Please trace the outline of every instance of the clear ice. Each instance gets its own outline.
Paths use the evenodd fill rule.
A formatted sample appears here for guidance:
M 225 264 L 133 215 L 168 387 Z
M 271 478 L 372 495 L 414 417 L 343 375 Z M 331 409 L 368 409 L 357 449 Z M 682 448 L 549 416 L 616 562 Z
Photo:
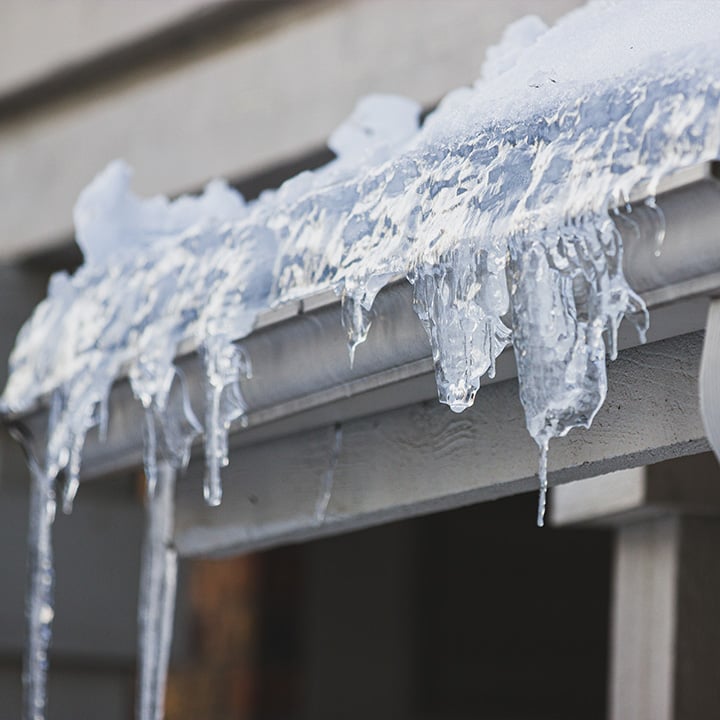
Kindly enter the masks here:
M 647 317 L 642 299 L 628 286 L 622 271 L 621 209 L 633 194 L 643 193 L 657 220 L 658 253 L 664 238 L 663 217 L 653 198 L 660 179 L 682 168 L 717 158 L 720 147 L 720 2 L 595 2 L 566 16 L 550 29 L 533 16 L 511 26 L 498 46 L 489 51 L 480 81 L 449 94 L 420 126 L 420 107 L 410 99 L 382 96 L 367 97 L 328 141 L 337 158 L 319 170 L 302 173 L 249 203 L 222 181 L 212 182 L 199 197 L 139 199 L 130 189 L 130 170 L 123 162 L 114 162 L 83 191 L 75 209 L 76 233 L 86 261 L 72 277 L 60 273 L 51 280 L 48 295 L 18 336 L 1 409 L 18 415 L 43 402 L 51 407 L 45 462 L 40 474 L 46 496 L 61 471 L 65 476 L 63 506 L 69 510 L 78 484 L 83 441 L 90 427 L 107 422 L 109 389 L 117 376 L 126 375 L 146 414 L 146 471 L 152 496 L 164 461 L 182 468 L 201 426 L 185 392 L 175 408 L 169 386 L 185 382 L 173 362 L 178 353 L 199 350 L 206 370 L 204 433 L 206 462 L 205 499 L 212 505 L 221 501 L 220 469 L 227 461 L 228 430 L 246 411 L 239 381 L 252 367 L 235 342 L 250 333 L 261 310 L 331 288 L 343 297 L 342 317 L 352 355 L 371 330 L 373 299 L 386 284 L 404 276 L 413 285 L 414 307 L 430 338 L 440 400 L 459 413 L 473 402 L 483 375 L 494 373 L 495 359 L 512 343 L 527 426 L 540 451 L 541 499 L 537 523 L 543 524 L 549 442 L 577 427 L 589 427 L 607 392 L 606 360 L 617 353 L 617 327 L 629 315 L 643 332 Z M 39 621 L 46 586 L 36 579 L 29 603 L 28 698 L 40 708 L 45 666 L 44 644 L 50 626 Z M 31 557 L 45 552 L 51 518 L 35 504 Z M 159 621 L 152 610 L 147 625 L 157 629 Z
M 23 673 L 23 711 L 25 720 L 42 720 L 45 716 L 47 674 L 49 662 L 48 654 L 52 633 L 52 624 L 54 617 L 54 570 L 52 536 L 52 527 L 56 509 L 55 482 L 36 463 L 31 462 L 30 522 L 28 548 L 28 582 L 26 603 L 27 642 L 25 651 Z
M 343 436 L 342 425 L 338 423 L 333 430 L 332 445 L 327 469 L 322 478 L 319 494 L 315 505 L 314 518 L 316 525 L 322 525 L 325 521 L 328 508 L 331 500 L 335 477 L 335 472 L 342 448 L 342 438 Z
M 138 610 L 138 685 L 136 715 L 137 720 L 163 720 L 165 691 L 171 646 L 177 576 L 177 553 L 172 543 L 174 516 L 175 468 L 165 461 L 158 464 L 155 489 L 148 492 L 146 513 L 147 517 L 145 537 L 143 542 Z

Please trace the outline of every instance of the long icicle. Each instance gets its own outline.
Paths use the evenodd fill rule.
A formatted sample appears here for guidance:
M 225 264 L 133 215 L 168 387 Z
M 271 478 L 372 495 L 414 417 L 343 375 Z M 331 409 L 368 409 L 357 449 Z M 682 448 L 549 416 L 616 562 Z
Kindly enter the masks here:
M 168 462 L 159 462 L 157 468 L 157 485 L 153 494 L 148 493 L 146 515 L 146 528 L 142 551 L 141 578 L 138 611 L 138 648 L 139 660 L 136 716 L 138 720 L 162 720 L 164 713 L 164 698 L 172 637 L 177 575 L 177 554 L 172 542 L 174 519 L 174 504 L 176 471 Z
M 547 499 L 548 484 L 547 475 L 547 465 L 549 440 L 544 438 L 538 443 L 540 449 L 538 473 L 540 487 L 537 514 L 537 527 L 544 527 Z
M 54 573 L 52 535 L 52 528 L 56 510 L 55 479 L 44 472 L 38 464 L 31 460 L 29 464 L 31 473 L 31 487 L 28 542 L 28 580 L 26 600 L 26 629 L 27 635 L 24 659 L 23 678 L 23 720 L 42 720 L 45 716 L 48 657 L 48 651 L 51 639 L 54 614 L 53 592 L 54 588 Z

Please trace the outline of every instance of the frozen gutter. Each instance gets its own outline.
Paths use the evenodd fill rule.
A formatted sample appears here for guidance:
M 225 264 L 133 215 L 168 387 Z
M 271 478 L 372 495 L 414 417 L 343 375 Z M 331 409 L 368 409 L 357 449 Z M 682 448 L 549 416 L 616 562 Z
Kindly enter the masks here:
M 480 82 L 449 94 L 420 128 L 418 103 L 397 97 L 366 97 L 328 141 L 337 159 L 249 202 L 218 180 L 197 197 L 140 199 L 131 192 L 129 166 L 115 161 L 82 192 L 74 211 L 77 239 L 86 261 L 73 276 L 54 275 L 48 294 L 19 335 L 1 408 L 45 475 L 45 512 L 33 515 L 28 609 L 27 717 L 42 714 L 50 624 L 42 549 L 49 541 L 57 487 L 68 513 L 80 480 L 144 465 L 150 508 L 144 563 L 153 586 L 141 601 L 143 680 L 138 714 L 142 720 L 159 718 L 176 554 L 240 551 L 327 534 L 541 487 L 537 524 L 543 524 L 548 475 L 552 484 L 708 449 L 707 433 L 720 452 L 720 427 L 706 410 L 719 406 L 713 384 L 720 353 L 720 304 L 708 300 L 720 290 L 719 185 L 711 164 L 720 154 L 720 82 L 714 29 L 720 21 L 715 5 L 597 4 L 570 15 L 551 30 L 532 16 L 508 28 L 501 44 L 489 52 Z M 649 304 L 654 320 L 649 346 L 617 333 L 624 317 L 634 321 L 644 342 Z M 205 507 L 194 484 L 179 483 L 175 507 L 170 462 L 192 479 L 202 472 Z M 204 433 L 204 464 L 193 457 L 192 439 Z M 456 415 L 432 402 L 431 365 L 439 397 Z M 220 471 L 232 457 L 223 504 Z M 342 306 L 324 294 L 328 287 L 343 293 Z M 493 375 L 473 407 L 482 376 Z
M 331 292 L 286 304 L 259 316 L 254 332 L 240 342 L 254 369 L 253 378 L 241 380 L 242 393 L 248 409 L 246 418 L 233 426 L 232 447 L 240 447 L 297 432 L 430 399 L 436 396 L 430 347 L 426 333 L 412 308 L 412 293 L 407 281 L 398 281 L 380 292 L 374 306 L 375 319 L 367 341 L 359 347 L 353 368 L 348 361 L 347 336 L 340 322 L 340 302 Z M 660 254 L 656 256 L 658 213 L 637 197 L 631 213 L 617 223 L 623 237 L 625 274 L 630 285 L 642 295 L 652 314 L 650 342 L 703 329 L 708 297 L 720 292 L 720 186 L 716 164 L 704 164 L 675 174 L 658 189 L 657 204 L 665 221 L 665 241 Z M 101 442 L 95 429 L 88 434 L 83 454 L 82 479 L 94 478 L 142 466 L 142 407 L 134 398 L 126 379 L 114 385 L 109 402 L 111 415 L 105 440 Z M 9 418 L 11 429 L 29 440 L 40 456 L 46 444 L 47 411 L 43 407 L 26 416 Z M 197 413 L 204 413 L 205 399 L 202 362 L 194 352 L 179 359 L 178 364 L 188 380 L 190 400 Z M 483 380 L 483 386 L 517 375 L 511 348 L 500 356 L 496 378 Z M 620 335 L 620 349 L 638 344 L 635 332 L 627 327 Z

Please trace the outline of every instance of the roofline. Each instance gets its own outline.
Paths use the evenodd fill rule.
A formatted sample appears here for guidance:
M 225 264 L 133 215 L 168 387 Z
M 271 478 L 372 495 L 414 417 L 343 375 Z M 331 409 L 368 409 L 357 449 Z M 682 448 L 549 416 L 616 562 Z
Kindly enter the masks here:
M 232 426 L 231 446 L 240 447 L 303 430 L 387 410 L 436 397 L 431 350 L 425 331 L 412 308 L 411 288 L 405 280 L 393 283 L 378 294 L 374 308 L 375 318 L 368 339 L 357 351 L 354 367 L 349 362 L 346 333 L 341 324 L 339 299 L 331 292 L 288 303 L 260 315 L 253 333 L 239 342 L 254 367 L 253 377 L 240 382 L 248 410 L 246 418 Z M 674 175 L 660 187 L 656 202 L 665 218 L 666 238 L 660 254 L 656 255 L 657 214 L 638 197 L 632 205 L 633 230 L 627 222 L 618 225 L 623 237 L 625 274 L 630 286 L 642 295 L 651 310 L 650 342 L 703 329 L 708 298 L 720 292 L 720 186 L 716 164 L 707 163 Z M 106 440 L 101 442 L 95 429 L 87 435 L 83 458 L 82 479 L 90 479 L 142 466 L 142 407 L 133 397 L 127 380 L 115 383 L 109 398 L 110 418 Z M 28 441 L 36 454 L 41 457 L 46 439 L 47 412 L 43 409 L 7 420 L 12 430 Z M 197 353 L 189 353 L 176 361 L 187 377 L 192 406 L 200 418 L 204 412 L 205 400 L 202 363 Z M 511 347 L 499 357 L 496 378 L 482 380 L 485 386 L 517 375 Z M 625 328 L 619 339 L 620 350 L 639 344 L 635 333 Z

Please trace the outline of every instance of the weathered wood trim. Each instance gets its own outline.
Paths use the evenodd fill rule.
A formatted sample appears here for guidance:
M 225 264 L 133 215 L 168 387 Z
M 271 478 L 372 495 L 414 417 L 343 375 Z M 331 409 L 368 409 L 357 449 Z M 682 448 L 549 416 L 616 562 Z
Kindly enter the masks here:
M 537 450 L 526 432 L 515 379 L 480 388 L 475 406 L 461 415 L 455 415 L 434 400 L 342 424 L 342 447 L 334 473 L 332 494 L 325 518 L 315 518 L 316 501 L 332 459 L 336 428 L 326 427 L 236 449 L 225 473 L 223 504 L 218 508 L 204 507 L 199 482 L 203 472 L 200 464 L 191 466 L 187 479 L 178 486 L 176 541 L 181 554 L 237 552 L 317 537 L 532 490 L 536 485 Z M 556 484 L 707 450 L 707 445 L 697 403 L 697 378 L 703 335 L 695 333 L 628 350 L 609 366 L 609 394 L 590 431 L 574 431 L 550 447 L 550 483 Z

